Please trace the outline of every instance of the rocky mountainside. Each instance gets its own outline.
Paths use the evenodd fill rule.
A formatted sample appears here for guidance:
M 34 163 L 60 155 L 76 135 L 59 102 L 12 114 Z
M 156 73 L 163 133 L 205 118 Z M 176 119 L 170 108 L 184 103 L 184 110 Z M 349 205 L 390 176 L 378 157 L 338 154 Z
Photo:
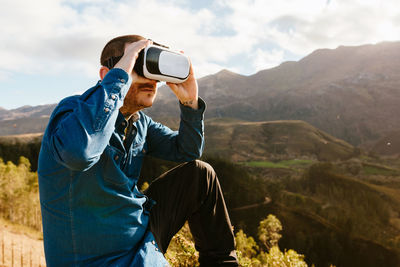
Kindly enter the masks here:
M 391 156 L 396 156 L 400 155 L 400 130 L 398 130 L 389 133 L 374 144 L 374 145 L 371 149 L 372 152 L 380 155 Z
M 24 106 L 16 109 L 8 110 L 0 107 L 0 136 L 20 134 L 40 133 L 44 131 L 51 113 L 57 104 L 49 104 L 51 105 L 29 106 Z
M 51 105 L 29 106 L 23 106 L 19 108 L 10 110 L 6 110 L 6 109 L 0 107 L 0 121 L 9 120 L 14 120 L 24 118 L 48 118 L 50 115 L 53 109 L 55 108 L 56 104 L 49 104 Z
M 340 47 L 336 49 L 324 49 L 318 50 L 297 62 L 286 62 L 275 68 L 264 70 L 250 76 L 243 76 L 225 70 L 213 75 L 199 79 L 200 96 L 204 98 L 208 105 L 206 117 L 230 117 L 250 121 L 289 120 L 303 120 L 325 131 L 354 145 L 367 145 L 376 141 L 392 131 L 400 129 L 400 117 L 395 115 L 400 113 L 400 72 L 400 42 L 386 42 L 375 45 L 366 45 L 354 47 Z M 149 113 L 155 116 L 160 114 L 177 116 L 176 101 L 166 88 L 160 88 L 161 97 Z
M 331 161 L 348 159 L 354 156 L 358 156 L 359 151 L 349 144 L 343 141 L 333 137 L 303 121 L 288 121 L 256 122 L 250 122 L 221 119 L 213 119 L 206 122 L 205 133 L 206 142 L 205 147 L 205 153 L 216 156 L 236 162 L 255 160 L 253 161 L 276 160 L 280 160 L 306 157 L 324 161 L 325 160 Z
M 342 46 L 335 49 L 319 49 L 297 62 L 286 62 L 274 68 L 261 71 L 251 76 L 244 76 L 225 70 L 198 80 L 200 95 L 207 103 L 206 119 L 213 118 L 234 118 L 247 121 L 302 120 L 322 130 L 355 146 L 372 147 L 381 139 L 393 132 L 400 130 L 400 104 L 400 51 L 400 42 L 386 42 L 378 44 L 349 47 Z M 0 110 L 0 135 L 28 133 L 42 131 L 47 123 L 47 117 L 55 105 L 34 107 L 24 107 L 14 110 Z M 159 95 L 155 104 L 147 112 L 157 120 L 164 122 L 180 116 L 177 101 L 169 89 L 164 87 L 159 88 Z
M 247 122 L 243 121 L 222 119 L 211 119 L 206 122 L 205 133 L 205 148 L 204 153 L 209 156 L 216 157 L 220 157 L 234 162 L 298 159 L 303 158 L 315 160 L 329 161 L 346 160 L 350 158 L 358 156 L 359 150 L 349 144 L 326 133 L 302 121 Z M 0 136 L 0 158 L 6 161 L 10 160 L 17 164 L 20 156 L 26 157 L 31 161 L 33 171 L 37 169 L 37 163 L 42 137 L 41 133 L 28 134 L 5 136 Z

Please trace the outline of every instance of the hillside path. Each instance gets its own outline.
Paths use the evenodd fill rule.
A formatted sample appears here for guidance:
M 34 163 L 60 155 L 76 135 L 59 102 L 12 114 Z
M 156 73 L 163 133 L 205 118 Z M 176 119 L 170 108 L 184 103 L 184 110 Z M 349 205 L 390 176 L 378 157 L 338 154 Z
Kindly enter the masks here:
M 263 205 L 265 205 L 271 202 L 271 199 L 269 197 L 265 197 L 265 200 L 262 202 L 254 204 L 248 205 L 243 206 L 231 209 L 231 211 L 233 211 L 244 210 L 253 208 Z

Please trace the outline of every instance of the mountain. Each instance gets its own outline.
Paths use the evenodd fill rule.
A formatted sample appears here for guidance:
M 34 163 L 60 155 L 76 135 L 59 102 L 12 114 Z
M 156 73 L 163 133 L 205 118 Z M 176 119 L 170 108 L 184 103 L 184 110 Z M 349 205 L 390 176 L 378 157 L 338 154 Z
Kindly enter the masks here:
M 299 61 L 286 62 L 274 68 L 261 71 L 251 76 L 245 76 L 225 70 L 199 79 L 199 94 L 207 103 L 206 119 L 215 118 L 234 118 L 247 121 L 302 120 L 337 138 L 342 139 L 354 146 L 370 148 L 377 142 L 392 132 L 400 130 L 400 109 L 400 72 L 400 42 L 384 42 L 374 45 L 366 45 L 349 47 L 341 46 L 335 49 L 319 49 Z M 44 118 L 49 115 L 54 105 L 34 107 L 24 107 L 14 110 L 0 110 L 0 135 L 27 133 L 41 131 L 47 122 Z M 169 121 L 173 118 L 179 118 L 179 110 L 176 99 L 170 90 L 164 86 L 159 89 L 159 94 L 153 107 L 146 112 L 160 122 Z M 11 122 L 24 117 L 30 120 Z M 35 128 L 29 131 L 30 126 Z M 4 124 L 6 118 L 8 123 Z
M 0 121 L 7 120 L 14 120 L 24 118 L 40 118 L 47 117 L 47 119 L 55 107 L 57 105 L 55 104 L 50 104 L 51 105 L 28 106 L 30 105 L 23 106 L 19 108 L 10 110 L 5 110 L 7 109 L 0 108 Z
M 293 120 L 303 120 L 332 135 L 355 145 L 369 145 L 383 137 L 386 133 L 400 129 L 400 117 L 394 115 L 400 113 L 400 73 L 396 70 L 400 69 L 400 42 L 387 42 L 374 45 L 367 45 L 352 47 L 341 46 L 336 49 L 319 49 L 297 62 L 286 62 L 275 68 L 264 70 L 250 76 L 243 76 L 225 70 L 198 80 L 201 95 L 207 102 L 206 118 L 221 117 L 230 117 L 250 121 Z M 176 101 L 171 93 L 165 88 L 160 88 L 158 101 L 150 111 L 150 115 L 177 116 Z
M 4 116 L 8 116 L 9 112 L 7 109 L 0 107 L 0 118 L 2 118 Z
M 398 130 L 389 133 L 378 141 L 372 146 L 371 151 L 372 152 L 376 154 L 388 156 L 396 156 L 400 155 L 400 130 Z
M 251 122 L 221 119 L 213 119 L 206 122 L 205 133 L 205 152 L 209 154 L 233 161 L 261 161 L 274 159 L 278 160 L 300 158 L 306 157 L 321 160 L 343 160 L 355 156 L 358 152 L 353 146 L 322 131 L 303 121 L 280 121 L 258 122 Z
M 6 120 L 0 121 L 0 136 L 3 136 L 19 134 L 42 133 L 43 133 L 47 125 L 49 118 L 48 116 L 42 116 L 44 117 L 31 118 L 29 117 L 10 120 Z
M 205 133 L 205 154 L 215 157 L 220 157 L 235 162 L 278 160 L 282 160 L 304 158 L 315 160 L 329 161 L 346 160 L 358 155 L 358 150 L 351 145 L 324 132 L 303 121 L 246 122 L 233 119 L 211 119 L 206 122 Z M 10 160 L 17 164 L 20 156 L 24 156 L 28 158 L 32 164 L 32 169 L 36 171 L 37 165 L 37 158 L 40 148 L 40 144 L 42 137 L 41 133 L 28 134 L 4 136 L 0 136 L 0 157 L 6 161 Z
M 12 135 L 19 134 L 42 133 L 45 129 L 49 119 L 51 113 L 56 106 L 56 104 L 49 104 L 51 105 L 29 106 L 24 106 L 16 109 L 8 110 L 0 108 L 0 136 Z

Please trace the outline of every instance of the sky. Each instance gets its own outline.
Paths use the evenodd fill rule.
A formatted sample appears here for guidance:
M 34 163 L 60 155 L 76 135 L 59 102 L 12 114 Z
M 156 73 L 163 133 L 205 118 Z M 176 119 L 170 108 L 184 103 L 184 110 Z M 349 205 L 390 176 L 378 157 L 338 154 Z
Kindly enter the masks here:
M 396 0 L 200 0 L 36 0 L 0 0 L 0 108 L 12 109 L 26 105 L 32 106 L 57 103 L 63 98 L 75 94 L 80 94 L 94 85 L 99 79 L 98 71 L 100 67 L 99 59 L 102 48 L 111 39 L 117 36 L 128 34 L 138 34 L 168 46 L 176 50 L 183 50 L 192 60 L 196 77 L 200 78 L 226 69 L 244 75 L 252 75 L 261 70 L 272 68 L 286 61 L 297 61 L 317 49 L 324 48 L 334 49 L 341 45 L 352 46 L 367 44 L 374 44 L 385 41 L 400 41 L 400 3 Z

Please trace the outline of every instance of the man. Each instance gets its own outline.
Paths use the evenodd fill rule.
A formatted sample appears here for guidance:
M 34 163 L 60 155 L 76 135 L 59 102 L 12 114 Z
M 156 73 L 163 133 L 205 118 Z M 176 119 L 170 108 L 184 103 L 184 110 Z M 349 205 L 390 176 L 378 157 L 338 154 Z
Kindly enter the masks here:
M 43 138 L 38 171 L 46 260 L 48 266 L 166 266 L 167 262 L 163 256 L 173 235 L 188 221 L 193 235 L 201 266 L 237 266 L 233 233 L 217 177 L 209 165 L 196 159 L 200 157 L 203 149 L 203 113 L 206 105 L 198 96 L 198 88 L 191 65 L 189 78 L 182 84 L 167 83 L 178 99 L 181 112 L 181 121 L 179 131 L 173 131 L 147 117 L 141 110 L 152 105 L 157 92 L 156 81 L 138 75 L 133 69 L 139 52 L 152 42 L 136 35 L 116 37 L 104 47 L 101 58 L 100 81 L 80 96 L 73 96 L 62 100 L 53 112 Z M 138 190 L 136 185 L 144 154 L 184 163 L 164 174 L 153 182 L 144 194 Z

